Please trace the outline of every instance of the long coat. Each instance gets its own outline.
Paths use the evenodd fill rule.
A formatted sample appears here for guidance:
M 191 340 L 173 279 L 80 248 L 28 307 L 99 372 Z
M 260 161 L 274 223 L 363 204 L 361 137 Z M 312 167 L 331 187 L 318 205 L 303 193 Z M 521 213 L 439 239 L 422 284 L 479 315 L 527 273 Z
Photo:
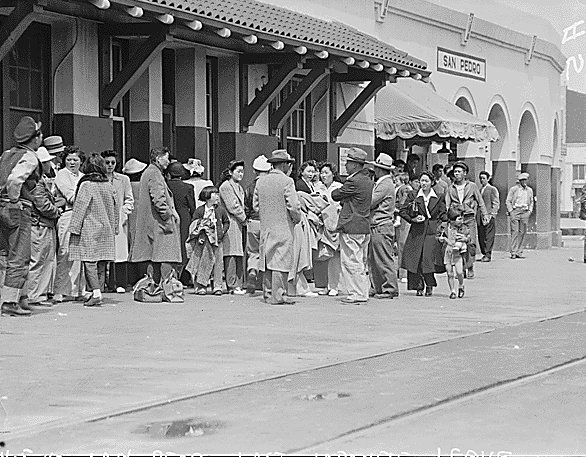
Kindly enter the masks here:
M 179 220 L 174 218 L 176 212 L 172 195 L 166 183 L 162 171 L 154 164 L 150 164 L 145 170 L 140 181 L 140 198 L 137 206 L 136 229 L 135 235 L 131 249 L 130 262 L 141 262 L 145 261 L 178 263 L 182 261 L 181 254 Z
M 273 169 L 266 175 L 261 176 L 258 181 L 254 192 L 253 203 L 254 210 L 259 212 L 260 217 L 259 270 L 264 272 L 266 269 L 289 273 L 293 268 L 294 250 L 293 245 L 294 227 L 301 221 L 301 211 L 299 199 L 292 179 L 279 170 Z
M 128 241 L 129 226 L 128 217 L 134 208 L 134 198 L 129 177 L 125 175 L 114 172 L 112 183 L 114 187 L 119 215 L 118 233 L 115 238 L 116 262 L 127 262 L 129 254 Z
M 166 182 L 173 196 L 175 207 L 179 215 L 180 221 L 180 233 L 182 258 L 184 263 L 188 261 L 185 244 L 189 234 L 189 229 L 196 206 L 194 197 L 193 186 L 179 179 L 171 179 Z
M 409 215 L 408 208 L 412 201 L 415 200 L 419 209 L 419 214 L 425 215 L 427 214 L 423 197 L 416 197 L 416 192 L 411 192 L 407 198 L 406 202 L 401 208 L 399 213 L 401 217 L 411 224 L 404 247 L 401 265 L 402 268 L 414 273 L 418 272 L 421 264 L 421 273 L 440 273 L 445 271 L 442 246 L 436 237 L 438 225 L 447 220 L 446 206 L 444 198 L 431 197 L 429 203 L 429 212 L 432 218 L 426 218 L 424 222 L 420 223 L 415 222 Z
M 70 234 L 69 245 L 69 259 L 73 261 L 77 260 L 90 262 L 99 261 L 115 261 L 115 236 L 117 232 L 119 215 L 113 186 L 108 181 L 100 182 L 87 181 L 80 185 L 73 207 L 69 229 Z
M 227 212 L 230 218 L 230 226 L 226 235 L 223 240 L 223 253 L 224 257 L 231 256 L 244 256 L 243 243 L 243 237 L 242 226 L 246 219 L 244 204 L 244 191 L 241 185 L 230 179 L 221 184 L 219 190 L 221 203 Z
M 372 196 L 373 183 L 368 174 L 368 171 L 363 169 L 348 177 L 342 186 L 338 189 L 333 190 L 331 194 L 333 200 L 342 202 L 342 208 L 339 217 L 337 230 L 342 233 L 353 234 L 370 234 L 370 208 Z

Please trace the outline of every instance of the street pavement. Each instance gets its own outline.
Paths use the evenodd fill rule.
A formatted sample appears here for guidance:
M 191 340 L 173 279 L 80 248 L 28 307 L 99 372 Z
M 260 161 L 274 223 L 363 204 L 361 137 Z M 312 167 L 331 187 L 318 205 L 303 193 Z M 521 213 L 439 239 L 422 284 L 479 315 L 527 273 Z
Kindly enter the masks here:
M 29 318 L 0 318 L 0 358 L 2 373 L 0 388 L 0 438 L 10 443 L 32 434 L 107 416 L 114 412 L 166 403 L 173 400 L 297 371 L 501 328 L 584 310 L 586 265 L 582 261 L 582 240 L 568 237 L 566 247 L 544 251 L 528 251 L 526 260 L 510 260 L 505 253 L 497 253 L 491 264 L 477 264 L 476 278 L 467 282 L 466 297 L 460 300 L 449 300 L 445 277 L 438 278 L 440 285 L 433 297 L 418 297 L 409 292 L 394 300 L 371 300 L 364 306 L 342 305 L 334 297 L 301 298 L 295 306 L 273 307 L 263 303 L 260 297 L 198 297 L 188 294 L 185 304 L 135 304 L 129 295 L 108 295 L 106 305 L 99 309 L 86 309 L 75 303 L 63 304 Z

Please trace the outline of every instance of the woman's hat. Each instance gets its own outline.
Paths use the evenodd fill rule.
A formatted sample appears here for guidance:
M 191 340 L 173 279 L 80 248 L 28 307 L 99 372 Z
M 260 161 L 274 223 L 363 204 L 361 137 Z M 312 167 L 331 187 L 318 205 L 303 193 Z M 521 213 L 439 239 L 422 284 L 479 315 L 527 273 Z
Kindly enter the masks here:
M 256 170 L 262 172 L 270 171 L 271 167 L 271 165 L 265 155 L 261 155 L 257 157 L 254 160 L 252 165 L 254 170 Z
M 190 174 L 194 172 L 202 176 L 205 170 L 205 169 L 200 159 L 194 158 L 189 158 L 187 164 L 184 164 L 184 166 L 190 173 Z
M 35 152 L 36 155 L 38 160 L 42 163 L 48 162 L 54 159 L 56 157 L 53 155 L 51 155 L 45 147 L 41 146 Z
M 369 161 L 368 164 L 387 170 L 391 170 L 395 168 L 393 164 L 393 159 L 388 154 L 384 153 L 380 153 L 376 160 L 374 161 Z
M 281 163 L 283 162 L 294 163 L 295 161 L 285 149 L 280 149 L 272 151 L 271 156 L 267 161 L 269 163 Z
M 171 177 L 176 178 L 184 178 L 189 176 L 189 172 L 187 170 L 183 165 L 183 164 L 177 161 L 178 162 L 173 162 L 167 167 L 166 171 Z
M 128 174 L 135 174 L 143 171 L 147 166 L 147 164 L 137 160 L 138 159 L 130 158 L 126 163 L 122 170 L 123 173 Z
M 349 151 L 346 160 L 348 161 L 352 161 L 361 164 L 366 164 L 367 154 L 363 149 L 353 147 Z
M 25 143 L 35 136 L 39 133 L 43 122 L 36 123 L 32 117 L 28 116 L 23 116 L 20 120 L 14 131 L 14 137 L 15 141 L 19 144 Z
M 64 147 L 63 140 L 61 136 L 54 135 L 45 138 L 43 143 L 45 147 L 50 154 L 56 154 L 64 151 Z

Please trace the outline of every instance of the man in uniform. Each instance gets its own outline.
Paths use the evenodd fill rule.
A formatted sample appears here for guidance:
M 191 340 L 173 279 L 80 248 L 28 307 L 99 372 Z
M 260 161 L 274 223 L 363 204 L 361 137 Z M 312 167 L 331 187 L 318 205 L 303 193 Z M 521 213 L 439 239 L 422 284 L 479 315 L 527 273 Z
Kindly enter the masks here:
M 33 198 L 32 193 L 41 175 L 39 162 L 35 153 L 42 144 L 43 138 L 41 130 L 41 123 L 36 123 L 30 116 L 26 116 L 21 119 L 14 132 L 14 138 L 17 145 L 8 151 L 4 152 L 0 158 L 0 246 L 5 246 L 8 252 L 5 279 L 1 294 L 1 313 L 13 316 L 26 316 L 31 314 L 25 287 L 31 258 L 31 215 Z
M 259 212 L 260 222 L 259 270 L 264 272 L 263 279 L 263 295 L 266 301 L 273 305 L 293 304 L 295 302 L 286 296 L 289 272 L 294 268 L 294 226 L 301 221 L 301 209 L 294 182 L 289 176 L 293 160 L 286 150 L 274 150 L 267 162 L 272 164 L 273 168 L 268 174 L 259 178 L 254 191 L 253 202 L 254 211 Z

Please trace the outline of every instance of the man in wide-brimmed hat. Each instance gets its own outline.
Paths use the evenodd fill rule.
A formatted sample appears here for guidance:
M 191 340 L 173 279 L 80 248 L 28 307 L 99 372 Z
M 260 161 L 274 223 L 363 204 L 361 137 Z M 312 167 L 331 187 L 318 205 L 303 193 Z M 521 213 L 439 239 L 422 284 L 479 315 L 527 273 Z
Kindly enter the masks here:
M 469 279 L 474 278 L 474 264 L 476 252 L 477 236 L 477 213 L 480 212 L 481 219 L 481 223 L 485 225 L 489 223 L 490 219 L 481 194 L 476 184 L 467 179 L 467 174 L 469 170 L 468 165 L 462 161 L 458 161 L 453 165 L 454 183 L 448 186 L 445 197 L 447 210 L 451 207 L 457 207 L 462 210 L 462 214 L 464 219 L 464 223 L 470 231 L 470 235 L 471 239 L 469 244 L 467 260 L 465 264 L 466 274 Z
M 41 122 L 35 122 L 30 116 L 25 116 L 20 120 L 14 132 L 14 138 L 17 145 L 8 151 L 4 152 L 0 158 L 0 246 L 6 247 L 7 252 L 5 281 L 1 293 L 2 304 L 0 313 L 15 316 L 31 315 L 27 294 L 23 291 L 28 274 L 31 255 L 31 217 L 33 196 L 32 192 L 41 176 L 38 159 L 35 152 L 42 145 L 43 137 L 41 130 Z
M 363 149 L 353 147 L 348 151 L 346 169 L 349 175 L 342 187 L 332 191 L 332 199 L 342 203 L 342 209 L 339 217 L 337 229 L 340 233 L 340 242 L 342 274 L 346 282 L 349 295 L 341 301 L 346 304 L 359 304 L 364 303 L 368 300 L 369 284 L 366 272 L 366 255 L 370 237 L 370 214 L 373 183 L 364 167 L 368 155 Z
M 509 190 L 506 200 L 507 214 L 510 218 L 511 236 L 511 243 L 510 247 L 511 259 L 523 259 L 523 245 L 528 223 L 528 219 L 534 208 L 534 196 L 532 188 L 526 184 L 529 178 L 529 173 L 520 173 L 517 179 L 518 183 Z
M 260 155 L 254 159 L 252 166 L 256 176 L 252 183 L 249 184 L 245 191 L 244 203 L 246 216 L 248 221 L 246 234 L 247 238 L 246 248 L 247 256 L 247 292 L 253 294 L 256 290 L 259 284 L 258 275 L 259 253 L 260 233 L 260 219 L 259 212 L 254 210 L 253 203 L 254 192 L 257 184 L 260 177 L 268 174 L 272 167 L 265 155 Z
M 395 186 L 391 172 L 394 168 L 392 157 L 382 152 L 374 162 L 369 162 L 373 167 L 376 181 L 372 192 L 370 230 L 371 237 L 368 254 L 371 291 L 375 298 L 382 299 L 391 299 L 399 295 L 397 272 L 397 265 L 395 261 L 395 229 L 394 225 L 395 205 Z
M 263 271 L 263 293 L 265 300 L 273 305 L 291 304 L 295 302 L 286 297 L 288 276 L 293 267 L 294 260 L 293 241 L 295 224 L 299 223 L 301 219 L 301 210 L 293 179 L 289 177 L 294 160 L 286 150 L 281 149 L 273 151 L 267 161 L 273 167 L 268 174 L 259 178 L 253 196 L 253 209 L 259 213 L 260 222 L 259 271 Z M 268 294 L 269 288 L 271 292 L 270 298 Z

